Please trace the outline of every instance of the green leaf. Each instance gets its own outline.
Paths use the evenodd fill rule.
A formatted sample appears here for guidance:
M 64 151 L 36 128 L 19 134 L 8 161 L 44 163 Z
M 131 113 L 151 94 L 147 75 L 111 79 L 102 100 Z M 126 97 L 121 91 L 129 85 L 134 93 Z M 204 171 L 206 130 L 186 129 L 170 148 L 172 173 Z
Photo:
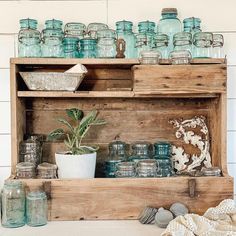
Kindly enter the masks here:
M 76 108 L 72 108 L 70 109 L 66 109 L 66 112 L 69 117 L 76 121 L 81 120 L 83 117 L 83 111 Z
M 74 128 L 72 126 L 69 122 L 62 118 L 59 118 L 58 121 L 63 124 L 67 126 L 71 131 L 73 133 L 74 132 Z
M 52 141 L 57 139 L 64 135 L 65 134 L 63 129 L 57 129 L 53 131 L 48 135 L 47 139 L 48 141 Z
M 106 121 L 101 119 L 97 119 L 95 120 L 90 124 L 93 125 L 102 125 L 106 124 Z
M 95 120 L 97 115 L 97 111 L 94 110 L 92 111 L 85 116 L 81 121 L 79 127 L 79 135 L 82 137 L 84 137 L 88 131 L 90 127 L 90 126 L 94 121 Z

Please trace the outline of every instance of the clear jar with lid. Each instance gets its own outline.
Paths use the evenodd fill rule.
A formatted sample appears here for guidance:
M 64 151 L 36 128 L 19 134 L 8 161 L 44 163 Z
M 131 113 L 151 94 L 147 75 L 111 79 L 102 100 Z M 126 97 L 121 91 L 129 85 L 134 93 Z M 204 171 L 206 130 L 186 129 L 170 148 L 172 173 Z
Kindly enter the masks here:
M 139 161 L 137 165 L 136 172 L 138 177 L 156 177 L 157 175 L 158 168 L 158 164 L 156 160 L 152 159 L 146 159 L 148 160 L 143 160 Z
M 169 58 L 172 65 L 185 65 L 190 64 L 192 58 L 191 54 L 189 50 L 175 50 L 171 52 L 170 51 Z
M 168 47 L 169 43 L 169 40 L 168 35 L 164 34 L 156 34 L 155 36 L 154 34 L 152 45 L 152 49 L 157 51 L 161 53 L 161 58 L 164 59 L 168 59 L 169 51 Z
M 64 28 L 64 31 L 65 37 L 70 37 L 74 38 L 83 39 L 86 34 L 86 28 L 85 24 L 81 23 L 73 22 L 69 23 L 67 23 Z
M 20 227 L 24 225 L 25 225 L 25 191 L 23 187 L 22 182 L 18 180 L 6 180 L 3 187 L 2 194 L 2 225 L 3 227 L 12 228 Z
M 65 58 L 79 58 L 79 39 L 75 37 L 66 37 L 63 39 L 63 43 L 64 53 Z
M 193 43 L 195 47 L 193 49 L 193 58 L 210 58 L 211 56 L 211 48 L 213 41 L 213 34 L 208 32 L 198 32 L 200 33 L 195 33 L 193 39 Z
M 41 37 L 40 33 L 37 29 L 37 21 L 33 19 L 22 19 L 21 18 L 20 23 L 21 28 L 18 34 L 18 56 L 21 57 L 41 57 L 41 45 L 40 47 Z
M 45 193 L 46 192 L 36 191 L 34 192 L 30 192 L 27 194 L 26 201 L 26 221 L 27 225 L 35 227 L 38 226 L 42 226 L 47 224 L 47 197 Z
M 117 178 L 131 178 L 136 176 L 135 163 L 133 162 L 121 162 L 116 165 L 116 169 L 115 176 Z
M 161 59 L 161 53 L 155 50 L 152 50 L 148 51 L 142 51 L 140 55 L 141 56 L 140 59 L 139 58 L 141 64 L 152 65 L 158 64 L 159 62 L 160 57 Z
M 215 58 L 224 58 L 225 56 L 223 52 L 224 40 L 224 38 L 222 34 L 213 34 L 213 38 L 212 51 L 212 57 Z
M 201 22 L 200 18 L 190 17 L 191 18 L 187 18 L 183 20 L 184 28 L 184 32 L 187 32 L 192 34 L 193 35 L 198 32 L 201 32 Z
M 97 56 L 97 40 L 92 38 L 85 38 L 80 41 L 80 57 L 83 58 L 96 58 Z
M 16 177 L 20 179 L 28 179 L 35 178 L 36 175 L 35 170 L 35 164 L 34 164 L 30 162 L 21 162 L 16 165 Z
M 136 45 L 135 41 L 136 42 L 135 36 L 132 30 L 133 26 L 133 24 L 132 22 L 123 20 L 124 21 L 120 21 L 116 22 L 116 29 L 118 40 L 122 38 L 125 42 L 125 58 L 137 58 L 137 50 L 135 46 Z
M 90 38 L 97 39 L 97 31 L 107 29 L 109 28 L 108 25 L 107 25 L 103 23 L 90 23 L 87 27 L 87 34 L 88 34 Z
M 57 165 L 44 162 L 43 163 L 38 165 L 37 170 L 38 173 L 37 178 L 42 179 L 53 179 L 57 178 Z
M 181 33 L 176 33 L 173 37 L 174 51 L 181 50 L 188 50 L 191 54 L 192 46 L 192 34 L 187 32 L 179 32 Z

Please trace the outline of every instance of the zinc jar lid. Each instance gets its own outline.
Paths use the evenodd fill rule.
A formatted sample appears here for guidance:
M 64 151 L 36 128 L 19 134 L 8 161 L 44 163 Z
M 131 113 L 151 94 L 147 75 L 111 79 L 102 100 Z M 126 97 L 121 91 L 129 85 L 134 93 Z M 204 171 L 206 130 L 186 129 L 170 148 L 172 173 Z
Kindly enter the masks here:
M 162 10 L 162 14 L 178 14 L 177 8 L 163 8 Z
M 57 165 L 45 162 L 44 162 L 40 164 L 39 164 L 37 168 L 37 170 L 46 170 L 50 169 L 55 170 L 57 169 Z

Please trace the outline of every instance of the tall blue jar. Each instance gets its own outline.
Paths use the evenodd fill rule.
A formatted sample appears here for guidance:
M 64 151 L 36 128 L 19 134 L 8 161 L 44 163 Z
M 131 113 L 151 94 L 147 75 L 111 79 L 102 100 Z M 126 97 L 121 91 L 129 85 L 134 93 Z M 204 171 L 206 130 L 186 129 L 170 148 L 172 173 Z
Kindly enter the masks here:
M 15 180 L 6 180 L 2 191 L 2 225 L 3 227 L 12 228 L 20 227 L 24 225 L 25 225 L 25 192 L 21 181 Z
M 20 22 L 20 30 L 18 34 L 18 56 L 21 57 L 41 57 L 41 45 L 40 47 L 41 37 L 40 33 L 37 29 L 37 21 L 33 19 L 21 19 Z
M 83 58 L 96 58 L 97 56 L 97 40 L 92 38 L 85 38 L 81 40 L 80 41 L 80 57 Z
M 135 47 L 135 36 L 132 30 L 133 26 L 133 24 L 132 22 L 123 20 L 123 21 L 116 22 L 116 29 L 118 40 L 122 38 L 125 42 L 125 58 L 137 58 L 137 51 Z

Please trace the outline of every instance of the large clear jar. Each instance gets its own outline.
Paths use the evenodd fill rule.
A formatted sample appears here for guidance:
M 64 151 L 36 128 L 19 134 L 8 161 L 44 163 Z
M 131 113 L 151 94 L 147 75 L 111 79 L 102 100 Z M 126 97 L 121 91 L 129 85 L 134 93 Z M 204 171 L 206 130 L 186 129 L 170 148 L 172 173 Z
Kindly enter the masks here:
M 156 177 L 157 175 L 158 168 L 158 164 L 156 160 L 152 159 L 146 159 L 148 160 L 143 160 L 139 161 L 137 165 L 136 172 L 138 177 Z
M 187 32 L 192 34 L 192 36 L 196 33 L 201 32 L 201 20 L 199 18 L 191 17 L 189 18 L 187 18 L 183 20 L 184 28 L 184 32 Z
M 105 30 L 101 30 L 97 31 L 97 36 L 98 40 L 97 45 L 97 57 L 100 58 L 115 58 L 116 56 L 116 50 L 117 36 L 115 31 L 110 29 L 103 29 Z
M 193 58 L 211 58 L 211 49 L 213 41 L 213 34 L 208 32 L 198 32 L 200 33 L 195 33 L 193 39 L 193 43 L 195 47 L 193 49 Z
M 141 142 L 137 142 L 133 143 L 131 147 L 132 147 L 132 153 L 130 157 L 127 159 L 130 161 L 139 162 L 139 161 L 144 159 L 148 159 L 152 158 L 153 154 L 153 151 L 152 144 L 148 142 L 143 141 Z
M 16 165 L 16 177 L 20 179 L 28 179 L 35 178 L 36 175 L 35 170 L 35 164 L 28 162 L 21 162 Z
M 71 22 L 72 23 L 67 23 L 64 28 L 64 31 L 65 37 L 70 37 L 74 38 L 83 39 L 86 33 L 86 28 L 85 24 L 81 23 Z
M 65 37 L 63 40 L 64 56 L 66 58 L 79 58 L 79 38 L 73 37 Z
M 80 57 L 83 58 L 96 58 L 97 56 L 97 40 L 92 38 L 85 38 L 81 40 L 80 41 Z
M 109 153 L 108 158 L 105 162 L 105 166 L 104 170 L 105 172 L 105 176 L 108 177 L 112 178 L 115 177 L 116 167 L 117 164 L 121 162 L 126 161 L 128 156 L 128 149 L 129 147 L 127 143 L 120 141 L 114 141 L 110 143 L 109 144 Z
M 26 222 L 29 226 L 33 226 L 33 227 L 45 225 L 47 224 L 47 197 L 45 193 L 40 191 L 36 191 L 34 192 L 30 192 L 27 194 L 26 203 Z
M 117 178 L 131 178 L 136 176 L 135 163 L 133 162 L 121 162 L 116 165 L 116 169 L 115 176 Z
M 23 187 L 22 182 L 21 182 L 17 180 L 6 180 L 3 187 L 2 194 L 2 226 L 4 227 L 13 228 L 20 227 L 24 225 L 25 225 L 25 192 Z
M 53 179 L 57 178 L 57 165 L 49 163 L 43 162 L 43 163 L 38 165 L 37 170 L 38 173 L 37 178 L 42 179 Z
M 40 43 L 41 41 L 41 37 L 40 33 L 37 29 L 37 21 L 33 19 L 21 19 L 20 22 L 20 30 L 18 34 L 18 56 L 21 57 L 41 57 L 41 47 Z
M 116 29 L 118 40 L 122 38 L 125 42 L 125 58 L 137 58 L 137 50 L 135 46 L 136 46 L 136 41 L 135 36 L 132 30 L 133 26 L 133 24 L 132 22 L 123 20 L 123 21 L 116 22 Z
M 108 29 L 108 25 L 107 25 L 103 23 L 90 23 L 87 27 L 87 34 L 88 34 L 90 38 L 97 39 L 97 31 L 101 30 Z
M 154 34 L 152 46 L 153 50 L 155 50 L 161 53 L 161 58 L 164 59 L 168 59 L 169 54 L 169 50 L 168 46 L 169 44 L 169 40 L 168 35 L 164 34 L 156 34 L 155 36 Z
M 182 27 L 181 22 L 177 17 L 178 13 L 176 8 L 163 8 L 162 11 L 162 17 L 159 22 L 158 27 L 158 33 L 168 35 L 169 39 L 169 44 L 168 49 L 169 47 L 169 52 L 173 50 L 173 38 L 174 34 L 179 33 L 177 32 L 182 32 Z
M 192 34 L 187 32 L 179 32 L 181 33 L 177 33 L 173 36 L 173 40 L 174 50 L 188 50 L 190 53 L 192 49 Z
M 213 38 L 212 51 L 212 57 L 215 58 L 224 58 L 225 56 L 223 50 L 224 42 L 224 38 L 222 34 L 213 34 Z

